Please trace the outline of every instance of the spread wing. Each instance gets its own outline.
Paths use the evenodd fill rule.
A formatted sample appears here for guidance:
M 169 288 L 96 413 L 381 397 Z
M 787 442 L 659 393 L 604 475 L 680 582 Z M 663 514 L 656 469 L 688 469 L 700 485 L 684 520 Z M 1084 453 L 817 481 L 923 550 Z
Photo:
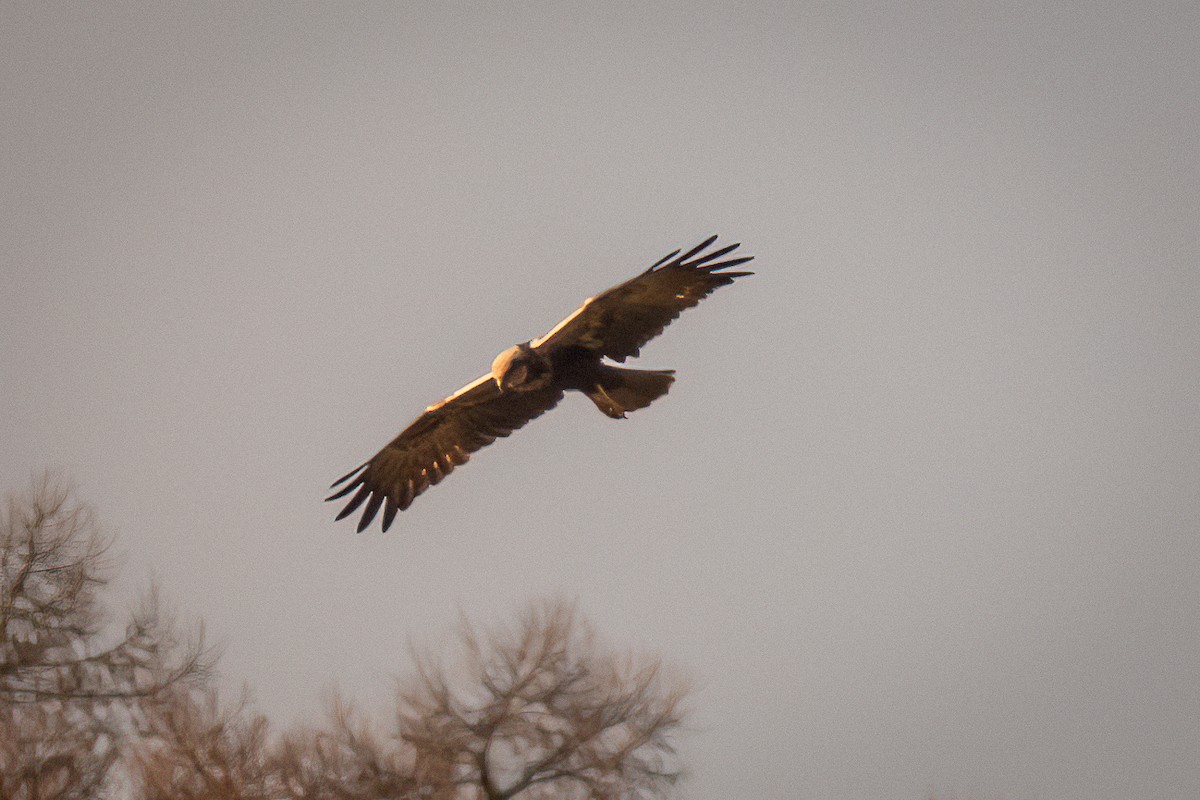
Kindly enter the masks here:
M 696 305 L 717 288 L 731 283 L 738 277 L 753 274 L 745 271 L 723 271 L 750 261 L 752 256 L 719 260 L 740 246 L 736 243 L 699 256 L 718 238 L 714 235 L 683 255 L 677 250 L 661 259 L 640 275 L 587 300 L 583 305 L 544 336 L 530 343 L 534 347 L 580 346 L 620 362 L 637 355 L 644 344 L 659 334 L 684 310 Z
M 563 395 L 563 389 L 554 387 L 524 392 L 500 392 L 489 373 L 477 379 L 441 402 L 430 407 L 391 442 L 367 462 L 336 481 L 331 488 L 346 484 L 326 500 L 339 499 L 357 490 L 338 515 L 338 521 L 355 512 L 363 503 L 367 503 L 357 527 L 359 533 L 366 529 L 382 506 L 382 530 L 387 531 L 398 511 L 408 508 L 413 499 L 469 459 L 469 454 L 518 429 L 556 405 Z

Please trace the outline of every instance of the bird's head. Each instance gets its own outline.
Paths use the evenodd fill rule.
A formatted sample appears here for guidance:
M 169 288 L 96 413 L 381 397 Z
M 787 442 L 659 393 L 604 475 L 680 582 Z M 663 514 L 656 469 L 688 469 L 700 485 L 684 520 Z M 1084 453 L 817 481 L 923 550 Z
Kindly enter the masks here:
M 541 388 L 549 384 L 552 376 L 549 362 L 545 356 L 530 347 L 529 343 L 522 343 L 509 348 L 501 353 L 494 359 L 491 369 L 492 376 L 501 392 L 512 391 L 528 391 Z

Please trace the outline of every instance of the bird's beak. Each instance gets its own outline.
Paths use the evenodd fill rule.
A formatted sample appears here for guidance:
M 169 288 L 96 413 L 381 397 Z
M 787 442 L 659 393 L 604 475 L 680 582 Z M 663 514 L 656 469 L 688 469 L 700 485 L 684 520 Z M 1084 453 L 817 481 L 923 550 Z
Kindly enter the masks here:
M 503 384 L 502 378 L 499 376 L 494 376 L 494 380 L 497 386 L 498 390 L 502 393 L 504 392 L 505 388 Z

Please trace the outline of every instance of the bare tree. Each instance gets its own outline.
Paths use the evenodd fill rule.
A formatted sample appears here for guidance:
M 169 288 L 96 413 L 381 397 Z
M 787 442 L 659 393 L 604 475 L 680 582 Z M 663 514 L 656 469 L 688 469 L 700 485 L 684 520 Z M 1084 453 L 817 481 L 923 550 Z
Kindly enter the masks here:
M 209 658 L 200 636 L 186 644 L 180 641 L 171 622 L 163 618 L 153 595 L 133 614 L 122 635 L 106 643 L 104 634 L 110 620 L 97 596 L 110 578 L 106 555 L 110 541 L 101 534 L 89 507 L 73 501 L 68 490 L 45 476 L 25 495 L 9 497 L 0 520 L 0 800 L 12 797 L 45 798 L 99 797 L 119 753 L 118 740 L 143 722 L 146 706 L 164 698 L 168 690 L 204 676 Z
M 393 740 L 384 740 L 346 704 L 335 702 L 327 727 L 295 729 L 274 743 L 268 741 L 266 719 L 249 713 L 244 702 L 222 710 L 214 690 L 201 693 L 181 694 L 155 714 L 150 733 L 134 747 L 132 775 L 137 797 L 146 800 L 258 800 L 262 798 L 293 798 L 297 800 L 429 800 L 429 793 L 420 793 L 407 752 Z
M 420 656 L 417 676 L 400 695 L 398 725 L 395 736 L 385 736 L 345 704 L 337 701 L 326 725 L 292 731 L 273 745 L 264 745 L 265 723 L 241 709 L 220 713 L 210 695 L 208 705 L 180 705 L 175 713 L 160 715 L 152 742 L 140 746 L 136 772 L 145 800 L 205 800 L 277 797 L 310 800 L 452 800 L 483 799 L 629 800 L 663 796 L 679 775 L 670 741 L 681 720 L 682 685 L 665 679 L 657 662 L 640 662 L 604 650 L 571 605 L 546 602 L 527 612 L 515 628 L 481 633 L 464 624 L 462 632 L 463 657 L 448 666 Z
M 289 733 L 281 742 L 274 761 L 277 777 L 286 797 L 308 800 L 417 800 L 438 800 L 426 784 L 417 779 L 410 750 L 399 746 L 396 740 L 383 740 L 374 728 L 348 705 L 338 699 L 334 705 L 327 728 L 302 730 Z
M 654 797 L 663 794 L 680 776 L 670 739 L 681 723 L 682 683 L 665 679 L 657 662 L 636 662 L 633 658 L 604 651 L 571 605 L 555 601 L 532 608 L 514 629 L 481 634 L 464 623 L 462 639 L 466 656 L 459 679 L 428 657 L 419 657 L 418 678 L 401 694 L 400 737 L 414 749 L 416 768 L 427 771 L 429 784 L 458 790 L 454 797 L 530 800 L 545 798 L 611 800 Z
M 244 701 L 231 708 L 222 709 L 215 689 L 194 692 L 180 691 L 152 711 L 147 731 L 134 746 L 131 761 L 133 780 L 144 800 L 263 800 L 278 797 L 270 763 L 266 718 L 247 712 Z
M 33 800 L 80 800 L 103 797 L 110 770 L 120 755 L 115 738 L 104 726 L 77 709 L 65 709 L 59 704 L 48 702 L 0 708 L 0 800 L 28 799 Z
M 400 693 L 396 730 L 386 736 L 343 703 L 336 703 L 328 723 L 271 739 L 265 718 L 249 712 L 244 703 L 223 709 L 209 678 L 210 659 L 199 637 L 185 643 L 151 596 L 130 619 L 123 634 L 107 635 L 113 625 L 98 600 L 109 578 L 108 546 L 89 509 L 47 478 L 25 495 L 10 498 L 0 522 L 0 800 L 65 800 L 129 795 L 147 800 L 487 800 L 630 800 L 664 795 L 679 775 L 670 741 L 681 722 L 682 685 L 665 677 L 657 662 L 640 661 L 605 650 L 571 605 L 553 601 L 533 607 L 514 627 L 480 632 L 463 623 L 461 658 L 445 663 L 419 655 L 417 675 Z

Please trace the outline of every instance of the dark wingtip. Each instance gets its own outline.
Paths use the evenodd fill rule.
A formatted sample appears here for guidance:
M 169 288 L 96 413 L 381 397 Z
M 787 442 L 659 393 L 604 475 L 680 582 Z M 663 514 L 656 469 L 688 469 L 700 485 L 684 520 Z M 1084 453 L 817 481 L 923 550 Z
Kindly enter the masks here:
M 342 498 L 358 487 L 359 483 L 355 482 L 349 484 L 343 488 L 325 498 L 324 501 L 328 502 Z
M 372 491 L 371 487 L 363 485 L 337 516 L 334 521 L 340 521 L 351 514 L 371 495 Z
M 386 500 L 381 521 L 383 532 L 387 532 L 399 510 L 399 508 L 390 496 Z
M 357 532 L 362 533 L 371 523 L 382 505 L 384 498 L 383 494 L 379 492 L 375 492 L 371 497 L 367 505 L 357 526 Z
M 329 488 L 331 489 L 335 488 L 342 483 L 346 481 L 365 468 L 371 462 L 364 462 L 346 474 L 334 481 Z
M 755 256 L 744 256 L 737 258 L 728 260 L 711 266 L 706 269 L 711 272 L 715 272 L 735 267 L 753 260 Z M 720 273 L 727 275 L 734 275 L 734 273 Z M 753 274 L 748 272 L 742 274 Z
M 676 249 L 663 257 L 653 264 L 646 270 L 647 272 L 652 271 L 679 254 L 680 250 Z
M 687 266 L 694 268 L 698 268 L 725 255 L 726 255 L 740 247 L 740 243 L 735 243 L 723 247 L 706 254 L 690 262 Z M 720 267 L 708 267 L 709 270 Z
M 700 252 L 704 250 L 717 240 L 718 236 L 714 234 L 686 253 L 678 258 L 674 263 L 681 264 Z

